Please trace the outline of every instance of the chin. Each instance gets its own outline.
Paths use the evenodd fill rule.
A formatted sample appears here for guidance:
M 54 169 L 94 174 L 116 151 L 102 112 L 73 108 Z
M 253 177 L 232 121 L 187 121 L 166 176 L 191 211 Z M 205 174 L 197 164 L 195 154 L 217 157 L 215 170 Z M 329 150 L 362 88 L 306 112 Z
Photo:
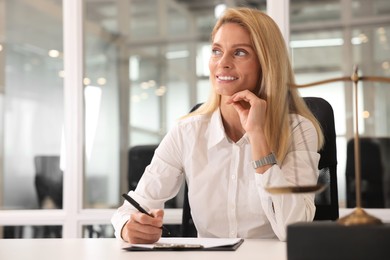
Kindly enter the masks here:
M 215 89 L 216 93 L 222 96 L 230 96 L 234 94 L 235 92 L 228 90 L 225 88 L 216 87 Z

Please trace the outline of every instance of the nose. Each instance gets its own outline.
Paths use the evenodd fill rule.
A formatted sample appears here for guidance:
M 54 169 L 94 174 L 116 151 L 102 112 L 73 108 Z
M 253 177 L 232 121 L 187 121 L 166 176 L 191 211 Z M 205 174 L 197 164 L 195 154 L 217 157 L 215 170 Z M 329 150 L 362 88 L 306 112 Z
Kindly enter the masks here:
M 232 57 L 230 55 L 226 54 L 224 54 L 221 58 L 219 64 L 222 68 L 227 69 L 228 69 L 233 67 Z

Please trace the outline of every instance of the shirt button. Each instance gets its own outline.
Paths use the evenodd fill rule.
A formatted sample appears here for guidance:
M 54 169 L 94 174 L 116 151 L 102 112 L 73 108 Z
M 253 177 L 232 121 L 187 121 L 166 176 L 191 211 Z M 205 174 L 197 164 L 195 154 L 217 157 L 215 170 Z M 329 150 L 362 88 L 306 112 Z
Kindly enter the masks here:
M 232 174 L 234 175 L 231 175 L 231 177 L 234 181 L 236 179 L 236 175 Z

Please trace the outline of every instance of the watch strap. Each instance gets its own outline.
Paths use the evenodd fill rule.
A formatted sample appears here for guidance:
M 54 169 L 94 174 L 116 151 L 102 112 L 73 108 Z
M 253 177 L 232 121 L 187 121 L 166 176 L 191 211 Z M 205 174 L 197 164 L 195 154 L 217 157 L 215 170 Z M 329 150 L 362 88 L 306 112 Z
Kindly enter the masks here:
M 273 152 L 270 153 L 270 154 L 258 160 L 252 161 L 252 165 L 254 169 L 256 169 L 266 165 L 270 165 L 277 164 L 277 161 L 275 156 Z

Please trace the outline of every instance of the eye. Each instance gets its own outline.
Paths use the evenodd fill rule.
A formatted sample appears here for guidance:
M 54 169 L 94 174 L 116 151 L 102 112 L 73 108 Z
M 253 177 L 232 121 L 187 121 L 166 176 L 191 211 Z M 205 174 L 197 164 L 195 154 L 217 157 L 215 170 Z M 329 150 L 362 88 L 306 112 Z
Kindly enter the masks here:
M 221 55 L 222 52 L 218 49 L 212 49 L 212 54 L 213 56 L 217 56 Z
M 236 50 L 234 53 L 234 55 L 239 56 L 243 56 L 247 55 L 248 52 L 244 50 L 240 49 Z

